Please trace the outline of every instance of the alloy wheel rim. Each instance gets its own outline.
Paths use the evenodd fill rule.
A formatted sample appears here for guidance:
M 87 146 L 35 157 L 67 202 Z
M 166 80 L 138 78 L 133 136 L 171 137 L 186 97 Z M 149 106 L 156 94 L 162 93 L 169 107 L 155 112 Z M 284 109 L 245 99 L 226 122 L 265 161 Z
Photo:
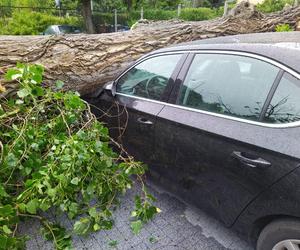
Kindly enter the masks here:
M 272 249 L 273 250 L 300 250 L 300 240 L 292 239 L 286 239 L 288 240 L 284 240 L 277 243 Z

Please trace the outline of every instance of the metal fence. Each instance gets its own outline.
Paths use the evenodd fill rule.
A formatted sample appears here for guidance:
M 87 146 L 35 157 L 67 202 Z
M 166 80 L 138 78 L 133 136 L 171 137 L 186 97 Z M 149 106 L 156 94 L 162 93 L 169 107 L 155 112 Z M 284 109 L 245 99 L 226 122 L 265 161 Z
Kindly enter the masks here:
M 148 18 L 145 13 L 149 15 L 149 11 L 142 8 L 136 11 L 127 12 L 116 10 L 109 12 L 105 12 L 95 9 L 92 10 L 93 16 L 93 20 L 96 27 L 96 31 L 99 33 L 117 31 L 131 25 L 135 21 L 141 19 Z M 81 9 L 52 8 L 42 7 L 35 7 L 13 6 L 0 6 L 0 19 L 8 19 L 12 17 L 13 13 L 26 10 L 32 12 L 36 12 L 41 13 L 48 14 L 59 17 L 82 17 Z M 157 10 L 162 12 L 169 13 L 167 19 L 179 17 L 181 13 L 184 8 L 188 8 L 191 6 L 183 5 L 179 4 L 176 8 L 165 10 Z M 224 11 L 227 12 L 227 2 L 232 0 L 225 0 L 225 6 Z M 157 11 L 156 9 L 152 11 Z

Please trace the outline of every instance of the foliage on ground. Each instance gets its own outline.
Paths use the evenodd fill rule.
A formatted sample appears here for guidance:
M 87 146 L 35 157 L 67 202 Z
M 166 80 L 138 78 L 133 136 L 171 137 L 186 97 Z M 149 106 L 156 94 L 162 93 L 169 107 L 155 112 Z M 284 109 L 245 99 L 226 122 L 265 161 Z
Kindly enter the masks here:
M 122 193 L 134 186 L 133 175 L 142 183 L 142 194 L 135 198 L 135 208 L 132 214 L 132 221 L 131 226 L 134 233 L 138 233 L 142 225 L 154 216 L 160 210 L 152 205 L 154 198 L 147 191 L 143 184 L 142 177 L 145 171 L 143 164 L 135 161 L 123 151 L 121 146 L 109 137 L 107 128 L 97 121 L 87 105 L 76 92 L 62 90 L 63 83 L 57 80 L 55 88 L 42 86 L 43 66 L 19 64 L 15 69 L 10 69 L 6 75 L 6 79 L 20 82 L 16 98 L 8 100 L 4 98 L 0 99 L 0 242 L 0 249 L 23 249 L 27 236 L 18 234 L 18 224 L 27 219 L 37 219 L 41 222 L 43 235 L 48 240 L 52 240 L 56 249 L 68 249 L 72 248 L 71 239 L 72 234 L 85 235 L 92 232 L 105 229 L 111 229 L 113 225 L 112 212 L 117 205 Z M 57 214 L 65 213 L 68 217 L 74 221 L 73 230 L 69 231 L 57 222 L 47 219 L 47 213 L 50 209 Z M 112 145 L 120 150 L 112 151 Z
M 293 28 L 288 24 L 280 24 L 276 26 L 275 29 L 276 32 L 288 32 L 293 31 Z

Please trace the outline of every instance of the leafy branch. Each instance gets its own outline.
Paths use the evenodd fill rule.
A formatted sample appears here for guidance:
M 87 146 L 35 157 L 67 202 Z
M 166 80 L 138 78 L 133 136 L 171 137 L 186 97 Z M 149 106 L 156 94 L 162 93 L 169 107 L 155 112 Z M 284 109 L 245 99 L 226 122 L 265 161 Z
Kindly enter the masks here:
M 134 185 L 133 176 L 137 176 L 137 180 L 142 183 L 142 194 L 135 199 L 136 207 L 132 214 L 134 218 L 131 226 L 134 233 L 138 232 L 143 224 L 153 217 L 160 210 L 152 205 L 154 198 L 146 190 L 144 186 L 142 176 L 145 172 L 145 166 L 128 155 L 122 146 L 109 137 L 108 129 L 99 122 L 91 111 L 89 105 L 81 99 L 78 93 L 69 91 L 62 91 L 63 83 L 58 81 L 54 89 L 42 87 L 43 66 L 19 64 L 15 69 L 10 69 L 6 75 L 6 79 L 18 81 L 20 87 L 14 100 L 0 99 L 0 249 L 24 249 L 27 236 L 17 235 L 18 224 L 25 218 L 32 218 L 39 219 L 43 227 L 43 234 L 47 240 L 52 240 L 56 249 L 68 249 L 72 248 L 71 239 L 72 234 L 84 235 L 103 229 L 111 229 L 113 225 L 112 214 L 113 209 L 117 204 L 121 194 L 125 192 Z M 57 223 L 51 222 L 42 215 L 51 209 L 57 213 L 65 212 L 69 218 L 75 220 L 72 232 L 68 231 Z M 120 151 L 112 151 L 112 144 Z

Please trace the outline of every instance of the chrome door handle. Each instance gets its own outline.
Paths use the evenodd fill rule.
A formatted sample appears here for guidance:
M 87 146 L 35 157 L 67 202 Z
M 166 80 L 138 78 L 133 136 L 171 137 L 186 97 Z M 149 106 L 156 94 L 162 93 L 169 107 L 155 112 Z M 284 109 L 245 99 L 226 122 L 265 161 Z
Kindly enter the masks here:
M 138 122 L 142 124 L 148 125 L 152 125 L 154 123 L 151 121 L 146 119 L 146 118 L 141 117 L 137 119 Z
M 243 155 L 243 153 L 238 151 L 235 151 L 231 153 L 232 157 L 238 160 L 245 165 L 254 168 L 267 168 L 271 166 L 271 163 L 262 158 L 259 157 L 255 159 L 249 158 Z

